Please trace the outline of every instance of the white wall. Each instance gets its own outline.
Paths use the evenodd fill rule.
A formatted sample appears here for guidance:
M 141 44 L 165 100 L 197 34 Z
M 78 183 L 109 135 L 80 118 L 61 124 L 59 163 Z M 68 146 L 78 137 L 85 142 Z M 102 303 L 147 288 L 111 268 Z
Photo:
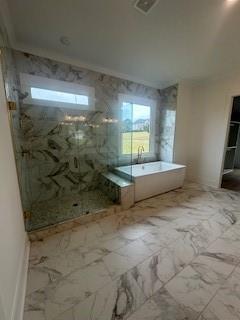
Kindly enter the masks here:
M 177 118 L 176 128 L 177 132 L 176 136 L 175 153 L 176 160 L 184 162 L 188 165 L 187 174 L 188 179 L 194 181 L 213 186 L 219 186 L 221 179 L 221 172 L 226 135 L 231 107 L 232 97 L 240 94 L 240 74 L 235 74 L 234 76 L 203 81 L 186 86 L 183 82 L 179 87 L 179 101 L 178 106 L 182 115 Z
M 14 320 L 21 319 L 21 305 L 23 301 L 24 293 L 24 279 L 26 272 L 26 234 L 24 228 L 23 218 L 19 192 L 15 163 L 10 130 L 3 85 L 2 73 L 0 64 L 0 153 L 0 257 L 0 310 L 1 320 Z

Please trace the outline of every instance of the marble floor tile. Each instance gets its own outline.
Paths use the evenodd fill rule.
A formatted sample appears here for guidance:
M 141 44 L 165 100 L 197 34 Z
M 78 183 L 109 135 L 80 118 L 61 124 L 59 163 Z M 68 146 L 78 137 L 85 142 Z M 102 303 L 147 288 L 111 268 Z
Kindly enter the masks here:
M 146 297 L 150 297 L 158 290 L 163 286 L 163 282 L 161 281 L 160 277 L 163 272 L 168 272 L 167 268 L 169 267 L 168 265 L 164 264 L 163 258 L 166 254 L 166 249 L 163 249 L 159 255 L 155 255 L 147 259 L 143 262 L 139 264 L 129 271 L 138 284 L 141 289 Z
M 195 246 L 193 242 L 189 238 L 183 237 L 184 238 L 179 238 L 174 242 L 168 245 L 167 248 L 169 259 L 173 259 L 171 260 L 174 261 L 174 265 L 177 266 L 176 270 L 179 270 L 178 271 L 183 268 L 187 265 L 195 258 L 198 253 L 198 251 Z
M 124 274 L 118 279 L 110 283 L 102 288 L 84 301 L 78 304 L 69 310 L 55 318 L 54 320 L 65 320 L 63 319 L 72 320 L 111 320 L 126 319 L 146 301 L 146 298 L 143 294 L 141 290 L 134 279 L 130 274 Z
M 220 238 L 223 239 L 231 241 L 235 243 L 235 246 L 240 246 L 240 225 L 238 224 L 236 225 L 235 225 L 227 230 L 226 232 L 222 234 Z
M 160 311 L 158 317 L 157 316 L 156 320 L 194 320 L 197 318 L 198 314 L 197 312 L 189 307 L 182 304 L 176 301 L 169 293 L 165 288 L 161 288 L 152 298 L 152 299 L 158 307 Z
M 129 244 L 135 240 L 129 240 L 115 233 L 116 234 L 112 234 L 111 238 L 107 237 L 106 236 L 96 241 L 91 243 L 88 247 L 92 249 L 98 249 L 112 251 L 119 249 Z
M 161 319 L 159 316 L 161 312 L 158 306 L 154 301 L 153 299 L 149 299 L 136 311 L 127 319 L 130 320 L 152 320 Z
M 119 228 L 119 233 L 125 238 L 129 240 L 135 240 L 143 236 L 153 230 L 155 230 L 158 228 L 147 225 L 143 225 L 138 223 L 137 224 L 126 226 L 120 229 Z
M 223 287 L 219 289 L 219 290 L 214 298 L 203 313 L 204 319 L 209 320 L 240 320 L 240 269 L 236 268 Z
M 104 234 L 103 233 L 100 227 L 96 222 L 89 224 L 77 227 L 70 230 L 55 234 L 46 238 L 41 241 L 36 241 L 32 243 L 30 253 L 30 259 L 33 260 L 37 259 L 37 260 L 43 256 L 57 256 L 69 250 L 76 248 L 80 246 L 86 246 L 92 242 L 96 241 L 102 238 Z
M 124 273 L 128 270 L 152 255 L 152 254 L 151 250 L 147 247 L 141 239 L 137 239 L 129 244 L 103 257 L 103 260 L 112 278 L 114 278 Z
M 106 266 L 112 279 L 114 279 L 120 275 L 125 273 L 127 271 L 135 266 L 136 264 L 134 260 L 126 256 L 123 256 L 114 252 L 112 252 L 103 258 L 104 263 Z
M 181 237 L 181 234 L 178 232 L 173 228 L 166 226 L 167 227 L 160 228 L 156 231 L 148 233 L 141 237 L 141 240 L 148 246 L 150 250 L 154 253 L 172 243 L 176 240 Z
M 166 286 L 166 288 L 176 301 L 188 308 L 190 308 L 197 312 L 201 312 L 204 308 L 209 302 L 216 292 L 218 288 L 217 284 L 206 282 L 204 278 L 200 273 L 195 271 L 192 267 L 188 266 L 173 278 Z
M 54 278 L 53 274 L 64 276 L 72 272 L 93 262 L 98 260 L 106 255 L 110 253 L 110 251 L 104 248 L 93 248 L 93 249 L 86 247 L 79 247 L 79 248 L 71 250 L 66 251 L 57 256 L 43 256 L 37 261 L 36 259 L 31 262 L 31 269 L 29 269 L 33 271 L 38 269 L 38 274 L 42 270 L 44 274 L 48 269 L 49 273 L 49 280 Z
M 42 312 L 47 320 L 54 319 L 54 317 L 84 300 L 106 284 L 112 281 L 109 274 L 103 263 L 99 261 L 66 276 L 46 287 L 35 291 L 26 297 L 25 313 L 36 311 Z
M 235 268 L 235 265 L 229 261 L 223 261 L 225 260 L 220 258 L 222 257 L 214 256 L 203 255 L 205 254 L 199 256 L 191 263 L 191 267 L 197 272 L 201 275 L 203 280 L 209 283 L 215 284 L 221 286 L 219 285 L 223 284 L 228 277 Z
M 220 238 L 219 237 L 212 245 L 207 248 L 204 252 L 207 252 L 208 254 L 217 256 L 224 261 L 230 261 L 228 262 L 236 265 L 240 263 L 240 252 L 239 243 L 236 243 L 236 241 L 230 239 Z
M 148 247 L 141 239 L 136 239 L 138 240 L 133 241 L 129 244 L 114 251 L 120 255 L 125 256 L 135 261 L 136 264 L 140 263 L 142 261 L 151 255 L 152 255 L 152 253 L 150 249 Z
M 239 269 L 240 261 L 240 195 L 236 193 L 195 184 L 186 184 L 183 188 L 137 203 L 133 208 L 101 218 L 95 222 L 77 226 L 73 228 L 32 243 L 29 264 L 27 291 L 25 306 L 24 320 L 166 320 L 240 320 L 240 273 Z

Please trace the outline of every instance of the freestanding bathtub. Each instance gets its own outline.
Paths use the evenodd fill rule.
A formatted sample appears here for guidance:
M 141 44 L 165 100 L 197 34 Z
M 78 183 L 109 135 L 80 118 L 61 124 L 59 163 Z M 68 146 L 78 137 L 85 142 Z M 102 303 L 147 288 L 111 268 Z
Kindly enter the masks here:
M 133 165 L 131 166 L 123 166 L 115 168 L 115 170 L 118 175 L 133 181 L 135 186 L 135 202 L 155 196 L 178 188 L 182 186 L 184 181 L 185 177 L 186 166 L 177 164 L 169 163 L 161 161 L 156 161 L 158 162 L 153 162 Z

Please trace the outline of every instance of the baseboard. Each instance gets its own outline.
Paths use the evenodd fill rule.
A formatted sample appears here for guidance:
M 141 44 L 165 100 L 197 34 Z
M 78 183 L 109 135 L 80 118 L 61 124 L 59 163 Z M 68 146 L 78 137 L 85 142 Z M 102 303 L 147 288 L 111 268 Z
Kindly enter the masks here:
M 23 320 L 24 308 L 27 281 L 28 265 L 30 249 L 30 243 L 28 238 L 26 234 L 26 239 L 24 251 L 21 258 L 21 263 L 18 271 L 17 278 L 16 288 L 14 298 L 11 320 Z
M 219 187 L 219 185 L 218 181 L 201 176 L 196 176 L 188 175 L 186 181 L 198 183 L 206 186 L 217 188 Z

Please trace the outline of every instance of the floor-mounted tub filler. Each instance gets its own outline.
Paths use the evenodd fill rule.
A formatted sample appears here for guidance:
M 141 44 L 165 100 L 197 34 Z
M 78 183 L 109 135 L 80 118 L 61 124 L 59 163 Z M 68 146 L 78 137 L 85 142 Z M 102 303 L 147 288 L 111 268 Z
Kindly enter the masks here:
M 146 163 L 129 166 L 123 166 L 115 168 L 115 172 L 119 175 L 133 181 L 135 186 L 134 194 L 134 198 L 135 202 L 145 199 L 182 187 L 185 177 L 186 166 L 177 164 L 169 163 L 161 161 Z

